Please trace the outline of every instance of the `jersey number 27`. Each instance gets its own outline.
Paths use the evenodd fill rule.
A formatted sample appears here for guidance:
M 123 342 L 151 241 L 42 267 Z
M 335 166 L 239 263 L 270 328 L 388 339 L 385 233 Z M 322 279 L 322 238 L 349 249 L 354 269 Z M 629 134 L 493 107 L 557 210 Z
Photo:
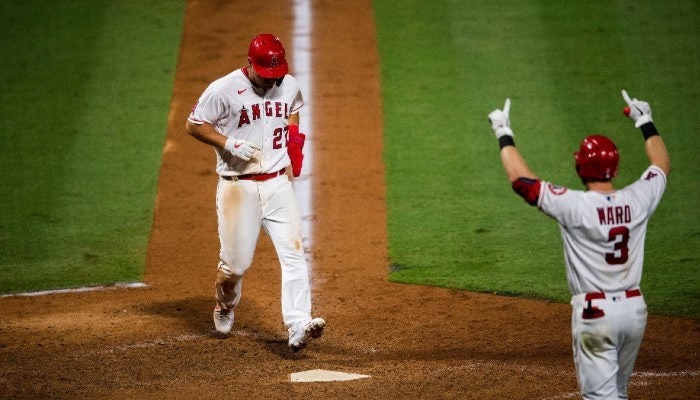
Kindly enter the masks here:
M 288 138 L 288 128 L 286 125 L 285 127 L 281 127 L 274 130 L 273 135 L 273 149 L 280 149 L 287 146 Z

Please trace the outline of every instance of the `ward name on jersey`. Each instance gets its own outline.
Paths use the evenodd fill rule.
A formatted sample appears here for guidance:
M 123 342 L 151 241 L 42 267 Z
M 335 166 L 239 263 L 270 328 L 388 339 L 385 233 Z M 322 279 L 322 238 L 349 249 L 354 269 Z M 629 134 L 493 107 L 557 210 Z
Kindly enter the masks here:
M 563 241 L 567 273 L 569 280 L 569 288 L 573 294 L 592 292 L 614 292 L 639 287 L 641 279 L 644 254 L 644 242 L 649 216 L 654 212 L 660 201 L 666 185 L 666 177 L 658 167 L 651 165 L 638 180 L 624 188 L 610 193 L 587 191 L 571 190 L 540 181 L 537 205 L 543 212 L 559 222 Z
M 602 225 L 612 225 L 629 224 L 632 220 L 632 216 L 631 207 L 628 205 L 624 205 L 620 206 L 615 206 L 601 207 L 597 208 L 599 223 Z

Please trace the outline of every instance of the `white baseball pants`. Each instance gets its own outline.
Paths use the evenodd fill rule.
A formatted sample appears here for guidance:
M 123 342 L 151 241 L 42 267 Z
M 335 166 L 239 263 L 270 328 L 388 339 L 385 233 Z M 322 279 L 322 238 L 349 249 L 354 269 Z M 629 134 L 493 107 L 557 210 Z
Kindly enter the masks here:
M 591 299 L 591 305 L 603 311 L 605 315 L 595 318 L 583 319 L 583 310 L 589 306 L 584 294 L 572 296 L 572 339 L 573 351 L 579 385 L 584 399 L 628 399 L 627 389 L 646 327 L 647 317 L 647 308 L 643 296 L 627 297 L 624 291 L 619 293 L 606 293 L 604 299 Z
M 281 268 L 281 302 L 283 321 L 288 328 L 294 323 L 311 320 L 311 301 L 309 269 L 304 255 L 301 234 L 301 219 L 294 188 L 287 175 L 282 175 L 265 181 L 219 179 L 216 198 L 219 237 L 221 246 L 216 287 L 216 301 L 220 308 L 233 308 L 240 302 L 243 276 L 252 263 L 261 227 L 265 229 L 275 247 Z

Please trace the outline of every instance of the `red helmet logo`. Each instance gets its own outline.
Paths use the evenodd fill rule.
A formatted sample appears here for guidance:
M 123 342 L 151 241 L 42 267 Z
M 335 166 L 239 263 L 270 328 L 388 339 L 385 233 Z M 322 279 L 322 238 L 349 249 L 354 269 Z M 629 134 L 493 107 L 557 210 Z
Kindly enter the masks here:
M 275 36 L 271 34 L 260 34 L 251 41 L 248 54 L 248 60 L 257 74 L 264 78 L 278 78 L 282 77 L 288 73 L 288 65 L 285 56 L 285 50 L 281 41 Z
M 606 181 L 615 177 L 618 171 L 619 157 L 618 151 L 614 143 L 607 137 L 600 135 L 592 135 L 587 137 L 582 141 L 579 151 L 574 153 L 576 170 L 580 178 L 601 181 Z

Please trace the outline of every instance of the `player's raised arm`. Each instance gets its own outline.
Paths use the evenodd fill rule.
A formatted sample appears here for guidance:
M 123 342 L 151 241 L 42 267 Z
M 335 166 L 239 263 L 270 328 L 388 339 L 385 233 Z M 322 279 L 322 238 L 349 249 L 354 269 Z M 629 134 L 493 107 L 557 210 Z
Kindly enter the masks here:
M 514 182 L 519 178 L 538 179 L 536 175 L 531 171 L 526 162 L 515 146 L 513 138 L 513 132 L 510 126 L 509 114 L 511 101 L 508 97 L 505 101 L 503 110 L 497 109 L 491 112 L 488 116 L 489 121 L 499 142 L 502 164 L 510 182 Z
M 645 140 L 645 150 L 650 163 L 660 168 L 667 176 L 670 171 L 670 158 L 666 147 L 653 122 L 651 109 L 649 103 L 635 99 L 631 99 L 626 90 L 622 90 L 622 95 L 627 105 L 622 112 L 635 122 L 635 127 L 640 128 Z

